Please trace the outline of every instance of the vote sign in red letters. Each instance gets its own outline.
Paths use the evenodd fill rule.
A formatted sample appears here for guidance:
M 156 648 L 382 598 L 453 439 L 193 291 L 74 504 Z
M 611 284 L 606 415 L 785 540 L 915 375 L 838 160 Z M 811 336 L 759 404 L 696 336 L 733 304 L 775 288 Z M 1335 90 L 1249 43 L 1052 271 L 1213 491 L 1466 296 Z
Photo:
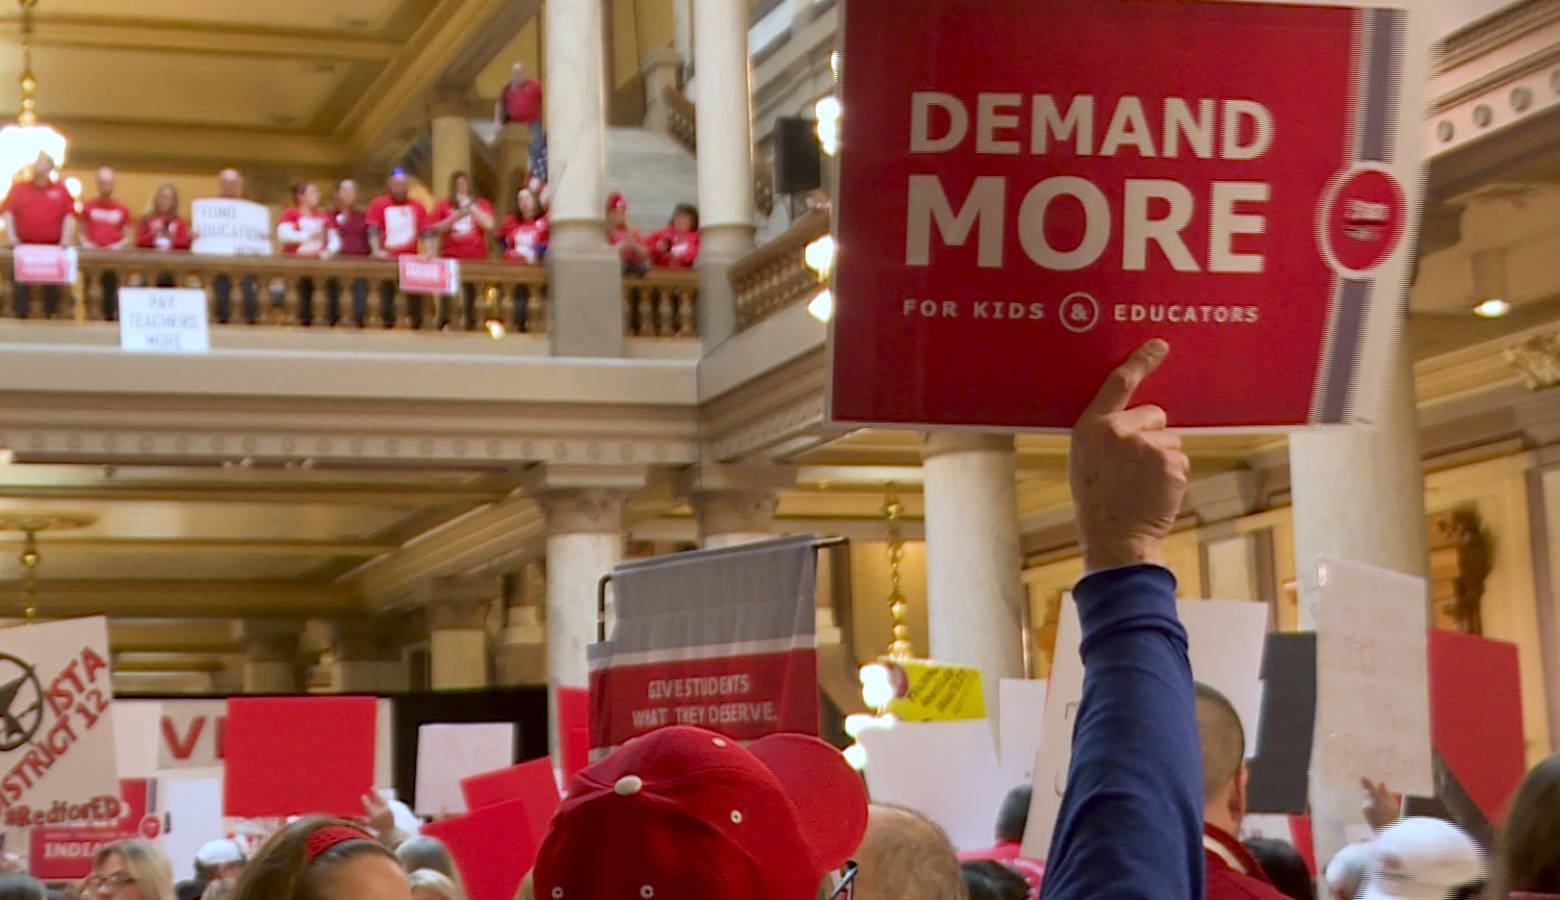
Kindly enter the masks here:
M 1149 337 L 1167 338 L 1173 353 L 1139 397 L 1168 407 L 1173 427 L 1278 427 L 1370 421 L 1389 362 L 1407 278 L 1420 165 L 1417 97 L 1424 64 L 1405 12 L 1383 8 L 1138 0 L 852 0 L 846 4 L 830 415 L 837 423 L 1048 428 L 1070 427 L 1107 372 Z

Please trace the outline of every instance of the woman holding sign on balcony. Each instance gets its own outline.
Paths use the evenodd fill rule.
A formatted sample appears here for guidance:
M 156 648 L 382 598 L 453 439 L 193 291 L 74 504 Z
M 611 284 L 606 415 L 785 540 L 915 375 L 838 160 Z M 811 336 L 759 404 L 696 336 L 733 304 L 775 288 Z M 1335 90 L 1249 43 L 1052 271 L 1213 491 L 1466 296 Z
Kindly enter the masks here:
M 278 221 L 277 236 L 285 255 L 325 260 L 340 250 L 340 238 L 334 226 L 334 216 L 321 208 L 318 188 L 311 182 L 302 182 L 293 187 L 294 205 L 285 210 Z M 312 302 L 315 284 L 312 278 L 304 277 L 298 280 L 299 312 L 299 323 L 306 326 L 312 324 Z
M 188 223 L 178 215 L 179 203 L 177 191 L 173 184 L 165 181 L 155 190 L 147 213 L 138 222 L 136 244 L 137 248 L 161 251 L 188 250 L 191 245 L 191 235 Z M 172 272 L 162 272 L 157 277 L 157 286 L 170 287 L 176 283 Z
M 440 240 L 440 257 L 467 260 L 484 260 L 487 256 L 487 235 L 494 230 L 495 221 L 491 204 L 488 200 L 474 196 L 470 177 L 462 170 L 451 174 L 449 185 L 449 196 L 436 204 L 431 214 L 432 223 L 430 229 Z M 472 283 L 466 281 L 463 285 L 464 303 L 462 327 L 469 328 L 474 326 L 474 311 L 475 289 Z
M 541 265 L 546 252 L 549 235 L 548 217 L 532 188 L 524 187 L 517 191 L 514 211 L 505 218 L 500 230 L 504 248 L 503 257 L 505 261 L 529 265 Z M 514 290 L 516 328 L 523 333 L 527 327 L 527 311 L 529 304 L 529 286 L 517 283 Z

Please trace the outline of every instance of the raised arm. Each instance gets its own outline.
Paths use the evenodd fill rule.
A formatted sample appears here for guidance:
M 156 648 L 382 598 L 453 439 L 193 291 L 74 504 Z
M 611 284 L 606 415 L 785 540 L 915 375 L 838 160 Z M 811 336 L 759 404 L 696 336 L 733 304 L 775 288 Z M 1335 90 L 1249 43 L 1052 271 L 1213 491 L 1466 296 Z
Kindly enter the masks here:
M 1157 340 L 1144 345 L 1113 373 L 1072 431 L 1071 480 L 1087 574 L 1074 590 L 1082 630 L 1081 653 L 1085 668 L 1083 696 L 1077 715 L 1067 785 L 1047 861 L 1042 896 L 1048 900 L 1203 900 L 1201 762 L 1186 634 L 1176 615 L 1173 575 L 1162 565 L 1162 543 L 1177 517 L 1190 469 L 1177 437 L 1165 430 L 1166 412 L 1154 406 L 1127 407 L 1134 391 L 1165 357 L 1169 346 Z

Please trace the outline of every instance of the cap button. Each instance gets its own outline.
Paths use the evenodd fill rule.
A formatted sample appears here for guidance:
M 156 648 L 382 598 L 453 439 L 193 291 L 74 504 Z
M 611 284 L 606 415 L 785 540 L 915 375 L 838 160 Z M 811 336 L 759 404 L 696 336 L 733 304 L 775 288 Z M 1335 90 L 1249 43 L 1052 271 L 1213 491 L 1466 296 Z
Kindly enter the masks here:
M 640 792 L 643 787 L 643 782 L 640 777 L 633 775 L 622 776 L 615 784 L 614 789 L 619 796 L 631 796 Z

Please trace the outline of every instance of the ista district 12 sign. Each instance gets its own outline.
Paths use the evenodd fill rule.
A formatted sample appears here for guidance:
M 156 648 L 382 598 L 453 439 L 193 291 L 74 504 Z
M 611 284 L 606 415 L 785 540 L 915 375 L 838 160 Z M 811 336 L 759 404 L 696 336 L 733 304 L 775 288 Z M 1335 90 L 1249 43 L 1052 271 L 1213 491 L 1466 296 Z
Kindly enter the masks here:
M 1420 102 L 1428 43 L 1401 9 L 1261 3 L 1113 0 L 846 0 L 830 416 L 839 423 L 1041 429 L 1070 427 L 1105 374 L 1149 337 L 1166 338 L 1173 352 L 1139 397 L 1168 407 L 1173 428 L 1280 428 L 1371 421 L 1389 373 L 1407 278 L 1420 188 Z

